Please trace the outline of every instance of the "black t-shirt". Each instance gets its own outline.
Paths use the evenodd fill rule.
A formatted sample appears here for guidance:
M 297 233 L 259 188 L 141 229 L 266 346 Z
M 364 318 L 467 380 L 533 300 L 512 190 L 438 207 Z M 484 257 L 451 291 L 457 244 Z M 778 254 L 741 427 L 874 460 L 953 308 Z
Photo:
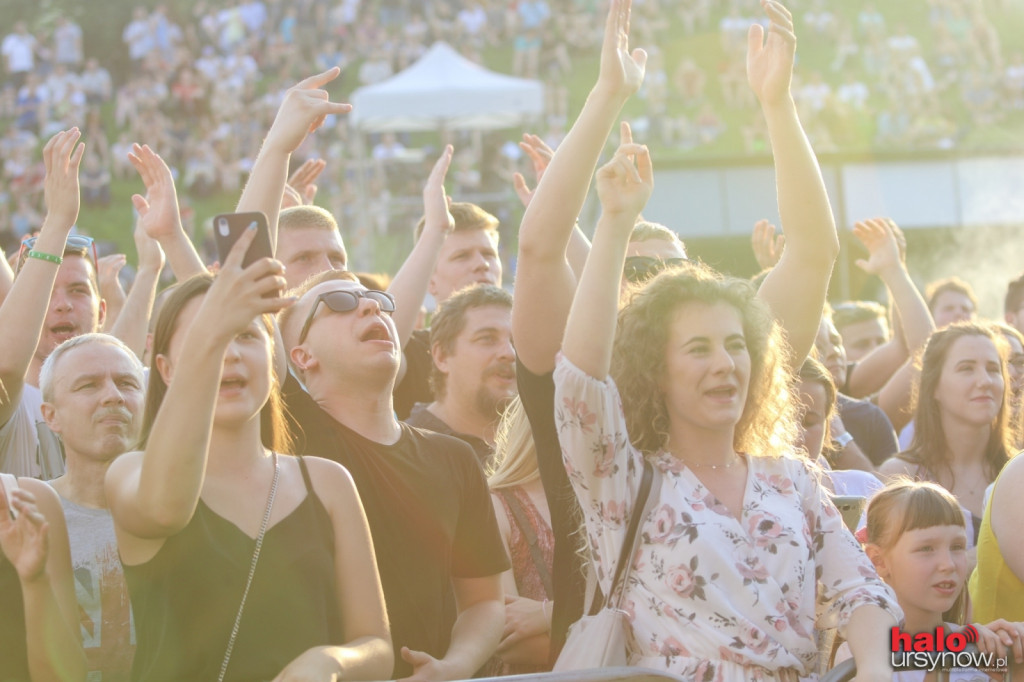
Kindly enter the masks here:
M 520 398 L 530 423 L 536 449 L 538 465 L 550 511 L 552 531 L 555 539 L 552 574 L 553 582 L 553 604 L 551 638 L 551 661 L 555 659 L 565 642 L 568 627 L 582 616 L 585 596 L 585 569 L 583 560 L 577 550 L 583 518 L 577 499 L 569 481 L 562 458 L 555 421 L 553 373 L 538 375 L 532 373 L 517 359 L 517 381 Z
M 899 448 L 897 437 L 892 425 L 884 411 L 876 405 L 866 400 L 854 399 L 839 393 L 837 399 L 837 408 L 844 425 L 862 452 L 877 466 L 898 452 Z
M 393 393 L 394 409 L 398 420 L 407 420 L 415 404 L 433 402 L 434 398 L 430 385 L 429 378 L 432 372 L 433 362 L 430 350 L 430 330 L 414 330 L 403 349 L 406 366 L 405 374 L 401 382 L 395 386 Z
M 404 420 L 407 424 L 415 427 L 454 437 L 466 442 L 473 450 L 481 466 L 486 469 L 488 463 L 493 454 L 493 448 L 485 441 L 477 436 L 456 432 L 427 408 L 427 404 L 418 403 L 413 409 L 408 418 Z
M 410 676 L 412 669 L 400 656 L 402 645 L 442 659 L 446 652 L 457 613 L 451 588 L 451 577 L 475 578 L 499 574 L 511 568 L 499 534 L 484 474 L 470 447 L 460 440 L 401 424 L 402 434 L 394 445 L 384 445 L 368 440 L 333 419 L 289 375 L 283 391 L 291 418 L 301 425 L 305 435 L 298 445 L 299 453 L 325 457 L 341 463 L 352 475 L 367 515 L 388 610 L 395 655 L 394 677 Z

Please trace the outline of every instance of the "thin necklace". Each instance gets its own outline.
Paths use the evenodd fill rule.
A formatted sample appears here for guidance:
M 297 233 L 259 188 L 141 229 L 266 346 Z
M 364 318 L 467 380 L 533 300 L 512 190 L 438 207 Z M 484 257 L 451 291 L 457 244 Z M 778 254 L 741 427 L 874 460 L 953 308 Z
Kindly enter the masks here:
M 730 468 L 741 460 L 740 456 L 734 454 L 733 460 L 726 464 L 710 464 L 695 462 L 690 462 L 684 459 L 683 460 L 688 467 L 695 468 L 705 468 L 713 470 L 724 469 Z

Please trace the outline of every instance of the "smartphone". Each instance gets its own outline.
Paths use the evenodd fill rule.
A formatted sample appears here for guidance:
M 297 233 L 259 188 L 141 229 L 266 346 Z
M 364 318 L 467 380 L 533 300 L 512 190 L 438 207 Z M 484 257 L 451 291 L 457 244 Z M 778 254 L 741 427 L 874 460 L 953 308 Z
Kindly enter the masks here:
M 867 498 L 862 496 L 832 496 L 831 500 L 842 515 L 844 523 L 851 532 L 856 532 L 860 523 L 862 515 L 866 505 Z
M 214 219 L 214 236 L 220 263 L 224 263 L 230 250 L 237 240 L 250 226 L 255 225 L 257 232 L 256 237 L 249 247 L 242 264 L 243 268 L 262 258 L 273 257 L 268 224 L 266 216 L 261 212 L 248 212 L 244 213 L 219 214 Z
M 16 520 L 19 514 L 13 505 L 13 492 L 18 489 L 18 485 L 16 477 L 10 474 L 0 473 L 0 485 L 2 485 L 5 499 L 8 506 L 11 519 Z

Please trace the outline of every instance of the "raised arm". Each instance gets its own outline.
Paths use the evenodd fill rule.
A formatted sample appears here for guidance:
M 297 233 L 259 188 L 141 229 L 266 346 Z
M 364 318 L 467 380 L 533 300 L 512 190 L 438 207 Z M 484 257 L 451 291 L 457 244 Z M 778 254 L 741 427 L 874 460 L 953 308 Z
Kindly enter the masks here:
M 258 314 L 279 312 L 289 301 L 275 296 L 285 288 L 282 264 L 270 259 L 263 259 L 242 270 L 243 255 L 255 236 L 255 230 L 251 228 L 240 237 L 226 259 L 185 336 L 178 355 L 171 360 L 161 354 L 154 359 L 153 371 L 160 371 L 168 385 L 167 393 L 154 422 L 143 453 L 130 453 L 115 460 L 108 470 L 105 488 L 121 544 L 123 531 L 134 538 L 161 539 L 174 534 L 186 526 L 194 513 L 202 488 L 225 352 L 235 337 L 249 329 Z
M 276 247 L 278 220 L 284 188 L 288 178 L 288 168 L 291 155 L 302 143 L 308 135 L 321 126 L 327 115 L 348 113 L 352 105 L 330 102 L 328 92 L 322 88 L 341 74 L 337 66 L 323 73 L 307 78 L 288 90 L 258 155 L 237 207 L 238 212 L 260 211 L 267 216 L 272 246 Z
M 14 567 L 18 575 L 24 604 L 27 656 L 31 679 L 35 682 L 62 682 L 85 679 L 86 661 L 81 642 L 77 602 L 75 597 L 68 537 L 63 512 L 57 495 L 46 483 L 22 477 L 10 501 L 0 491 L 0 551 Z M 18 520 L 11 520 L 10 507 L 18 512 Z
M 790 363 L 794 369 L 801 365 L 812 346 L 817 332 L 833 266 L 839 252 L 839 242 L 826 190 L 817 161 L 800 123 L 790 89 L 796 43 L 791 14 L 782 4 L 773 0 L 761 0 L 761 6 L 771 21 L 766 40 L 761 24 L 751 26 L 748 36 L 747 69 L 748 80 L 760 103 L 768 129 L 775 167 L 779 211 L 786 242 L 778 263 L 767 276 L 759 291 L 760 297 L 767 303 L 786 332 L 791 349 Z
M 282 199 L 281 210 L 296 206 L 313 204 L 318 188 L 315 181 L 326 167 L 326 161 L 319 159 L 307 159 L 288 179 Z
M 135 144 L 128 156 L 129 160 L 139 173 L 146 187 L 146 196 L 133 195 L 132 200 L 139 217 L 136 230 L 141 228 L 149 238 L 156 241 L 164 253 L 175 277 L 179 282 L 206 271 L 202 261 L 182 225 L 174 180 L 170 169 L 160 156 L 148 146 Z M 135 241 L 138 247 L 138 236 Z
M 925 301 L 913 283 L 899 254 L 897 238 L 893 224 L 888 219 L 873 219 L 854 224 L 854 234 L 868 249 L 870 258 L 858 260 L 856 264 L 868 273 L 879 276 L 891 292 L 894 309 L 898 313 L 910 358 L 923 348 L 935 328 L 930 312 Z M 886 376 L 879 396 L 878 405 L 884 410 L 896 429 L 901 428 L 910 419 L 909 410 L 912 384 L 916 381 L 917 371 L 911 362 Z M 851 379 L 863 385 L 864 379 L 860 372 L 871 371 L 870 363 L 865 371 L 858 364 Z
M 449 144 L 441 154 L 431 172 L 424 187 L 423 194 L 425 222 L 424 227 L 412 250 L 390 284 L 388 290 L 396 299 L 396 308 L 393 317 L 398 333 L 399 343 L 403 348 L 416 326 L 418 315 L 428 289 L 430 278 L 436 266 L 440 252 L 445 240 L 454 228 L 454 219 L 448 208 L 450 201 L 445 192 L 444 183 L 453 155 L 453 148 Z
M 141 225 L 137 223 L 133 235 L 139 260 L 135 279 L 116 322 L 111 328 L 110 333 L 121 340 L 141 358 L 144 354 L 150 318 L 156 294 L 160 274 L 164 265 L 164 254 L 158 242 L 148 236 Z M 139 223 L 145 218 L 141 213 Z
M 512 314 L 512 327 L 519 359 L 530 371 L 540 374 L 552 371 L 573 296 L 576 279 L 567 258 L 567 249 L 579 213 L 582 209 L 599 156 L 624 104 L 642 83 L 647 56 L 642 49 L 629 50 L 629 36 L 631 0 L 612 0 L 606 22 L 598 80 L 588 96 L 579 117 L 556 151 L 531 198 L 520 228 L 515 297 Z M 614 278 L 617 293 L 618 278 Z
M 597 224 L 592 248 L 569 312 L 562 349 L 567 360 L 592 377 L 603 381 L 610 369 L 620 290 L 620 279 L 630 234 L 653 189 L 653 169 L 647 147 L 630 143 L 629 128 L 626 124 L 623 129 L 627 134 L 612 160 L 598 171 L 596 179 L 603 212 Z
M 850 395 L 860 398 L 876 393 L 899 375 L 909 379 L 912 373 L 901 369 L 914 354 L 924 346 L 934 329 L 934 323 L 926 304 L 913 284 L 906 269 L 899 228 L 890 219 L 874 219 L 855 224 L 854 233 L 869 251 L 869 258 L 858 260 L 857 265 L 866 272 L 879 276 L 888 289 L 892 280 L 896 285 L 896 289 L 889 289 L 893 305 L 893 339 L 866 355 L 853 369 L 848 380 Z M 902 310 L 909 311 L 909 323 L 904 322 Z M 894 262 L 893 244 L 897 246 L 896 257 L 899 262 Z M 891 399 L 894 393 L 891 389 L 888 394 Z M 907 399 L 910 392 L 907 385 Z
M 13 284 L 14 276 L 13 269 L 4 254 L 0 250 L 0 306 L 6 298 Z
M 42 150 L 46 171 L 44 194 L 47 212 L 33 251 L 58 259 L 55 261 L 33 257 L 27 258 L 0 309 L 0 425 L 6 424 L 19 403 L 26 375 L 39 342 L 60 260 L 63 255 L 68 235 L 78 216 L 80 202 L 78 172 L 85 145 L 77 144 L 82 133 L 76 128 L 56 134 Z

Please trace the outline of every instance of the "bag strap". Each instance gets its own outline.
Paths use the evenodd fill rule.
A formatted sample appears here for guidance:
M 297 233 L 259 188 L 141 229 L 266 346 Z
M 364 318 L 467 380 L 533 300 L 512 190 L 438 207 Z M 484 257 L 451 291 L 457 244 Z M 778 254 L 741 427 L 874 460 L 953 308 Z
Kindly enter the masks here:
M 615 575 L 605 604 L 618 608 L 621 602 L 625 588 L 632 566 L 635 553 L 639 538 L 638 529 L 648 510 L 651 502 L 657 495 L 651 495 L 655 477 L 654 466 L 645 458 L 643 475 L 638 492 L 634 510 L 616 567 Z M 660 475 L 657 480 L 660 489 Z
M 527 542 L 533 563 L 540 578 L 546 594 L 550 597 L 553 593 L 552 578 L 549 569 L 538 544 L 538 539 L 531 525 L 523 507 L 513 491 L 508 489 L 500 489 L 498 492 L 512 514 L 519 529 Z

